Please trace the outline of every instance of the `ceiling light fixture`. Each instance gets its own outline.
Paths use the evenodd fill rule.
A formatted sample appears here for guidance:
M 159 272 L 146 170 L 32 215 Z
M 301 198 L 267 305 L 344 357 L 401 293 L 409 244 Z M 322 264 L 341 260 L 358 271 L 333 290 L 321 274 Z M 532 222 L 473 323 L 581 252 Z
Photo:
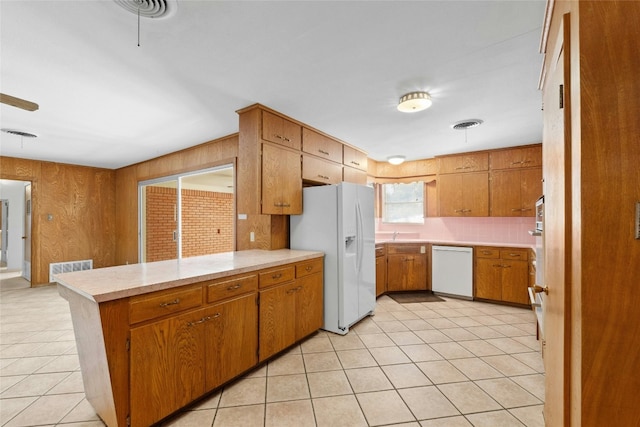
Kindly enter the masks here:
M 402 164 L 405 160 L 405 156 L 399 155 L 395 155 L 387 158 L 388 162 L 393 165 L 398 165 Z
M 400 98 L 397 108 L 400 111 L 409 113 L 421 111 L 426 109 L 430 107 L 432 103 L 430 95 L 426 92 L 417 91 L 415 92 L 411 92 L 404 95 Z

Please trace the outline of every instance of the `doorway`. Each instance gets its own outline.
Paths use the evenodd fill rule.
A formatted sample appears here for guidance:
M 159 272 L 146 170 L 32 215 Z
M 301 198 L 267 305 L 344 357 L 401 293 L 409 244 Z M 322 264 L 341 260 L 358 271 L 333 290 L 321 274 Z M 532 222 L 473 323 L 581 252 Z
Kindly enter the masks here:
M 0 236 L 0 266 L 3 282 L 8 278 L 20 277 L 28 284 L 31 277 L 31 237 L 30 233 L 31 227 L 31 182 L 27 181 L 0 179 L 0 197 L 1 201 L 0 218 L 1 227 Z
M 139 259 L 143 262 L 149 262 L 211 254 L 235 250 L 235 224 L 234 169 L 233 164 L 146 181 L 139 183 Z

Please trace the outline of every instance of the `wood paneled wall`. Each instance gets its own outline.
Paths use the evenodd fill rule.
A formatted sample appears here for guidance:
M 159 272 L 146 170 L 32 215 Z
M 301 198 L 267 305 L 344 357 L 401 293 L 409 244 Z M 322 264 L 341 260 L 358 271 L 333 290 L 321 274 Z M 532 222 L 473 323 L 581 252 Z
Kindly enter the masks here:
M 57 262 L 93 259 L 94 268 L 113 265 L 115 258 L 115 171 L 111 170 L 56 163 L 6 157 L 0 157 L 0 179 L 32 181 L 32 286 L 49 283 L 49 263 Z
M 238 134 L 234 134 L 216 140 L 150 160 L 119 169 L 115 171 L 116 193 L 116 245 L 115 264 L 118 265 L 138 262 L 138 182 L 232 163 L 236 164 L 238 153 Z

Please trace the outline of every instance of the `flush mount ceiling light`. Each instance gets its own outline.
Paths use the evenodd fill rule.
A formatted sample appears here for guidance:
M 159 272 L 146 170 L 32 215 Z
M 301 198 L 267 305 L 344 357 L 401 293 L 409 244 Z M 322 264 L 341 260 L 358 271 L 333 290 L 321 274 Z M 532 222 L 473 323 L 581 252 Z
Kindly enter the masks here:
M 396 156 L 391 156 L 387 158 L 387 160 L 390 164 L 395 165 L 399 165 L 405 161 L 405 156 L 399 155 L 394 155 Z
M 418 92 L 411 92 L 404 95 L 400 98 L 397 108 L 400 111 L 409 113 L 421 111 L 426 109 L 430 107 L 432 103 L 430 95 L 426 92 L 416 91 Z

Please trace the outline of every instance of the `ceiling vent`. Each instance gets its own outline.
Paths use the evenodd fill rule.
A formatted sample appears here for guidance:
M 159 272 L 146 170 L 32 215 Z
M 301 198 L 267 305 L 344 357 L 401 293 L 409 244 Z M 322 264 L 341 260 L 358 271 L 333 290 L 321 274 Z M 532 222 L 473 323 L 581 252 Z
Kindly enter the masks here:
M 141 17 L 152 18 L 165 18 L 173 14 L 177 6 L 176 0 L 114 0 L 116 4 L 117 4 L 126 10 Z
M 479 119 L 466 119 L 468 120 L 463 120 L 455 123 L 451 125 L 452 129 L 457 130 L 467 130 L 467 129 L 476 127 L 483 123 L 483 121 Z
M 30 133 L 18 130 L 10 129 L 6 129 L 2 128 L 1 131 L 6 133 L 23 137 L 31 138 L 35 138 L 38 136 L 37 135 Z

